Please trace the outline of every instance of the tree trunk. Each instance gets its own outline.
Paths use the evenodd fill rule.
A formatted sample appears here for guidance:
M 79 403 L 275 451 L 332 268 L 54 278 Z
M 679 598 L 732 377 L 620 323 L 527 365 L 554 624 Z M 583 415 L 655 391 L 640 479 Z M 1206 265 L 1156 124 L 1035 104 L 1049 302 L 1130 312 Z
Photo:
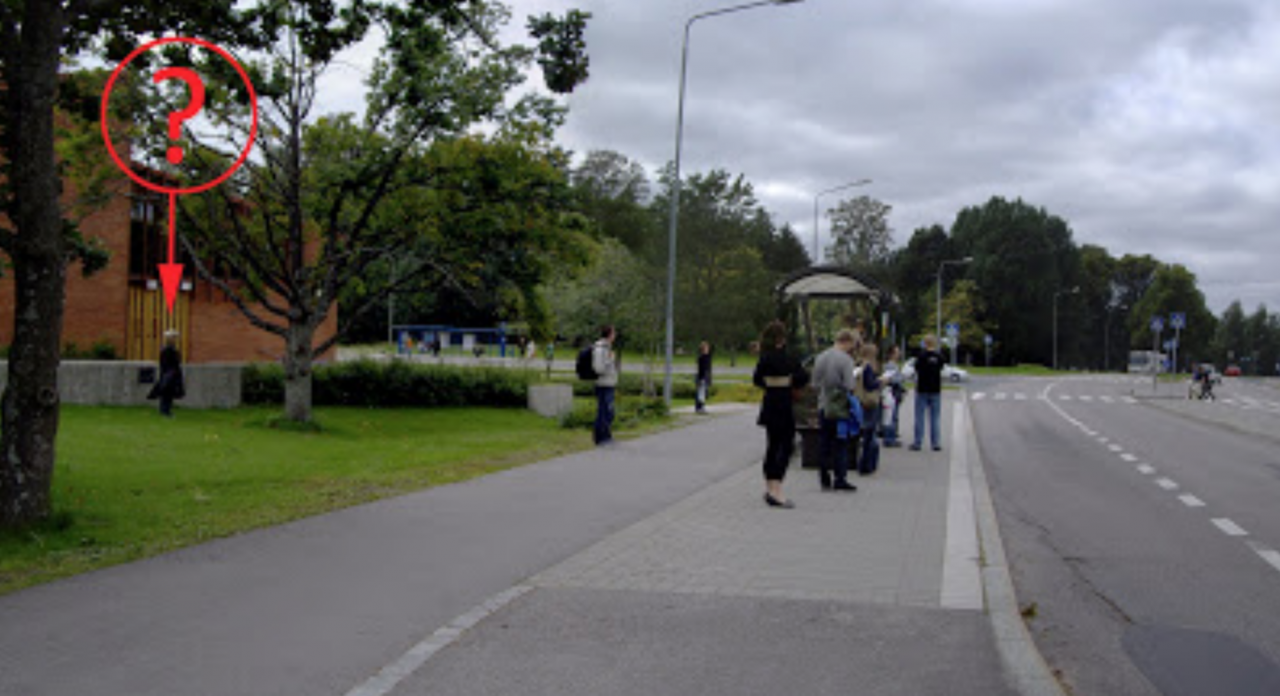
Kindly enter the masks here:
M 314 327 L 308 322 L 290 323 L 287 341 L 287 348 L 285 360 L 285 404 L 286 416 L 289 420 L 300 423 L 309 423 L 312 419 L 312 372 Z
M 67 259 L 59 199 L 60 183 L 55 162 L 53 112 L 64 20 L 63 4 L 27 2 L 22 22 L 21 62 L 9 66 L 5 146 L 10 155 L 9 179 L 13 193 L 11 217 L 17 231 L 10 252 L 15 283 L 14 339 L 10 350 L 7 387 L 0 405 L 3 432 L 0 436 L 0 527 L 15 527 L 42 520 L 51 513 L 51 490 L 59 416 L 58 372 L 63 318 Z

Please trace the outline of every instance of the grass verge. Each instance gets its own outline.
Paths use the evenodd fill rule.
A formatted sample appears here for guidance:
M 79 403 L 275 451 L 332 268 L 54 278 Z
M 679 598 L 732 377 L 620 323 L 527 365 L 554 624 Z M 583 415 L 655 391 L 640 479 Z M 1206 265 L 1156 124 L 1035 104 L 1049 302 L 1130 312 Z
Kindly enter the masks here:
M 63 406 L 53 493 L 55 514 L 52 520 L 24 531 L 0 534 L 0 594 L 70 575 L 151 556 L 204 541 L 417 490 L 474 478 L 485 474 L 589 448 L 590 436 L 519 409 L 406 409 L 316 408 L 320 432 L 298 432 L 276 427 L 278 412 L 268 407 L 227 411 L 180 411 L 172 421 L 161 419 L 150 409 Z M 632 436 L 669 426 L 669 418 L 632 424 Z

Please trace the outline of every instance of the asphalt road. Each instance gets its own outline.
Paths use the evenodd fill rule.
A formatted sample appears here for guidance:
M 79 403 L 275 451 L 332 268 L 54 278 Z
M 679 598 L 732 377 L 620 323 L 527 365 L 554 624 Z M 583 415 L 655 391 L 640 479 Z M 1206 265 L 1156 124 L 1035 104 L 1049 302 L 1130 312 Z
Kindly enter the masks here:
M 1200 696 L 1280 694 L 1280 533 L 1280 450 L 1273 439 L 1246 434 L 1198 419 L 1195 406 L 1173 414 L 1150 399 L 1151 385 L 1122 378 L 1080 377 L 1059 379 L 978 379 L 969 386 L 970 401 L 1017 590 L 1041 652 L 1073 693 Z M 1219 396 L 1247 408 L 1251 419 L 1274 417 L 1276 433 L 1280 428 L 1280 393 L 1265 386 L 1230 382 L 1219 388 Z M 1222 404 L 1203 404 L 1204 409 L 1233 408 Z

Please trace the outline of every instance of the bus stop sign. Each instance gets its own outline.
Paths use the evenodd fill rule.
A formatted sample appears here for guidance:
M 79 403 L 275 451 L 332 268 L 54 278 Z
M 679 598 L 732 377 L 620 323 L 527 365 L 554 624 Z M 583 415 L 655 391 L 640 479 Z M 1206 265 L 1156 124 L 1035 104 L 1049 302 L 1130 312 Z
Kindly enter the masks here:
M 1151 321 L 1150 325 L 1151 331 L 1158 333 L 1164 330 L 1164 321 L 1163 317 L 1159 316 L 1154 316 Z

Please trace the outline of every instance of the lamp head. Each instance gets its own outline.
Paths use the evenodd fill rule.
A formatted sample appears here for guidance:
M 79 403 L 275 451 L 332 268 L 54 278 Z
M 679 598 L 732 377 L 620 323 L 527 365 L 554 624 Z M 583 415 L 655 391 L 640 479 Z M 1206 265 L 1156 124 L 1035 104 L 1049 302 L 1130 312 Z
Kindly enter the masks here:
M 971 263 L 975 260 L 973 256 L 967 256 L 961 260 L 961 263 Z

